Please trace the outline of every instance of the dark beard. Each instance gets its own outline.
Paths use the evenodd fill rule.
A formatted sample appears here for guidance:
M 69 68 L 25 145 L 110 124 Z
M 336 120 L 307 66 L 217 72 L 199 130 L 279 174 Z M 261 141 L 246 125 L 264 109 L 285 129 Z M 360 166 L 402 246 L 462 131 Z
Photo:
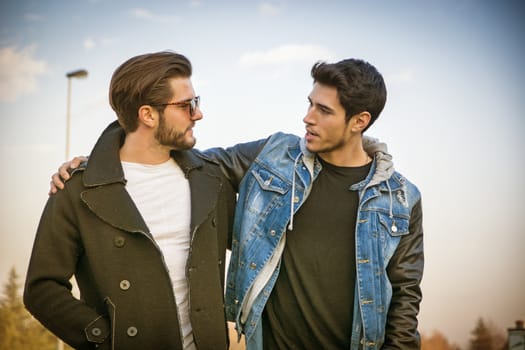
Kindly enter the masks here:
M 159 126 L 155 134 L 155 137 L 160 144 L 164 146 L 167 146 L 174 150 L 183 150 L 190 149 L 196 144 L 196 139 L 186 140 L 185 135 L 187 130 L 181 131 L 167 128 L 165 120 L 163 113 L 159 113 Z

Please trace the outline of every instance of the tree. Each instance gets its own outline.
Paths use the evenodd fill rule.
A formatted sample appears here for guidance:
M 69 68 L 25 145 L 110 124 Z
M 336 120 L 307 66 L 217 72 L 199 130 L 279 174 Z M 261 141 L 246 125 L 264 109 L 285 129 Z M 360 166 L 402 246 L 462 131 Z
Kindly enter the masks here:
M 18 281 L 19 277 L 14 267 L 10 271 L 7 283 L 4 285 L 3 294 L 0 298 L 0 349 L 19 350 L 54 350 L 58 340 L 38 322 L 34 319 L 24 307 L 21 296 L 19 292 L 20 288 Z
M 470 350 L 498 350 L 502 348 L 505 342 L 505 335 L 491 322 L 486 322 L 483 318 L 479 318 L 474 329 L 471 333 L 472 337 L 470 341 Z
M 427 336 L 423 335 L 421 337 L 421 350 L 456 350 L 460 348 L 457 345 L 449 343 L 448 339 L 439 331 L 434 331 L 431 336 Z

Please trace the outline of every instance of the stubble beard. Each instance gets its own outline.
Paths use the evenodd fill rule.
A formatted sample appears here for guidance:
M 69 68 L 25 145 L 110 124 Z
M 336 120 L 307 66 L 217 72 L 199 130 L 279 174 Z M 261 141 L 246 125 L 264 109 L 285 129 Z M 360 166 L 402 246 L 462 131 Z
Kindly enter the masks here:
M 312 149 L 308 147 L 308 143 L 306 143 L 306 147 L 310 152 L 318 154 L 330 153 L 344 147 L 346 142 L 343 136 L 342 135 L 339 139 L 334 142 L 330 144 L 323 144 L 323 142 L 320 142 L 320 143 L 317 147 L 317 149 Z M 343 135 L 346 131 L 348 124 L 348 123 L 345 124 L 345 128 L 343 131 Z M 321 139 L 320 137 L 319 140 Z
M 185 150 L 193 148 L 196 142 L 196 137 L 187 138 L 186 134 L 188 130 L 180 131 L 173 128 L 170 128 L 166 125 L 164 116 L 161 113 L 159 120 L 159 127 L 155 133 L 155 137 L 159 144 L 169 147 L 173 150 Z

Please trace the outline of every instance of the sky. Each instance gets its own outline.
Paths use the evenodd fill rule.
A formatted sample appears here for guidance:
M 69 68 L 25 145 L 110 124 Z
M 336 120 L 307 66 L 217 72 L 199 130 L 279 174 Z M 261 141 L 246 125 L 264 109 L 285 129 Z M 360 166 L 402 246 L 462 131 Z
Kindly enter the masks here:
M 70 155 L 88 155 L 102 130 L 116 118 L 108 103 L 108 86 L 113 70 L 130 57 L 149 52 L 172 50 L 185 54 L 194 64 L 193 86 L 200 97 L 204 117 L 196 126 L 197 147 L 225 146 L 266 137 L 278 130 L 304 136 L 303 118 L 308 105 L 307 98 L 312 86 L 309 70 L 316 61 L 334 62 L 349 57 L 361 58 L 375 65 L 384 76 L 388 91 L 387 106 L 367 134 L 387 143 L 396 169 L 417 185 L 423 196 L 426 259 L 419 329 L 427 335 L 437 329 L 459 345 L 465 346 L 479 316 L 489 320 L 503 331 L 525 316 L 525 190 L 524 175 L 525 121 L 525 6 L 521 0 L 408 0 L 332 1 L 257 0 L 235 1 L 189 0 L 178 1 L 62 0 L 19 0 L 0 3 L 0 164 L 0 281 L 6 281 L 9 269 L 14 266 L 23 280 L 40 215 L 47 199 L 50 177 L 65 159 L 67 73 L 81 68 L 89 71 L 85 79 L 71 79 L 71 136 Z

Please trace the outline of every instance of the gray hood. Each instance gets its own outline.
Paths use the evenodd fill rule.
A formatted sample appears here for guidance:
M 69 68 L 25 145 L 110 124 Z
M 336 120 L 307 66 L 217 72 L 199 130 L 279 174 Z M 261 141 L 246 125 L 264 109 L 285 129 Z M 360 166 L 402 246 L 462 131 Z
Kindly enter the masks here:
M 394 167 L 392 157 L 388 152 L 386 143 L 382 142 L 375 138 L 367 136 L 363 136 L 363 148 L 368 155 L 376 160 L 376 167 L 375 172 L 368 186 L 376 185 L 390 178 L 394 172 Z M 315 158 L 315 154 L 309 151 L 306 147 L 306 141 L 303 137 L 300 142 L 300 146 L 304 157 L 304 162 L 312 175 L 313 175 L 313 169 Z

